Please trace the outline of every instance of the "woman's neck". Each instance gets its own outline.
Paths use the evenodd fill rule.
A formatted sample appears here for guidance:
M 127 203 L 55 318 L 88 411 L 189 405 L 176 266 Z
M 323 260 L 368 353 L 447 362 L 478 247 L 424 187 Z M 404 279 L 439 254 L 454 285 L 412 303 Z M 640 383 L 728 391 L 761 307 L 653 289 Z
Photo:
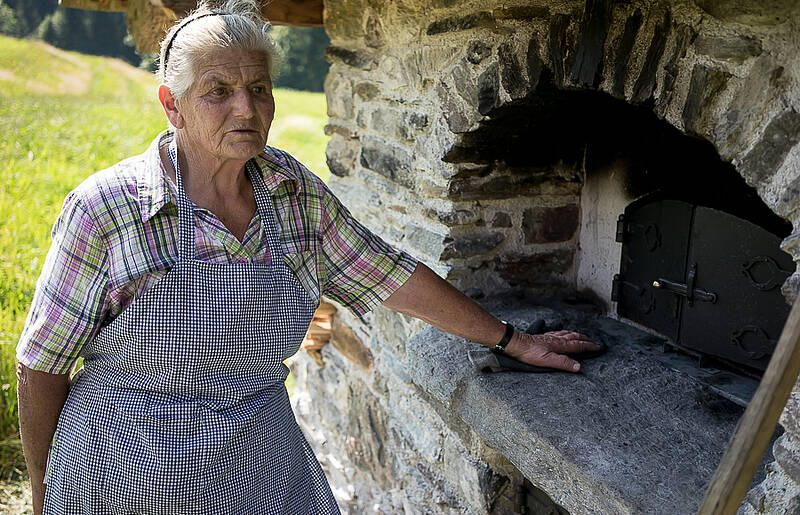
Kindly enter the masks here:
M 246 160 L 220 159 L 187 142 L 183 141 L 179 133 L 176 134 L 178 150 L 178 157 L 183 185 L 190 198 L 203 198 L 216 197 L 233 199 L 252 188 L 244 172 Z
M 178 159 L 184 191 L 193 203 L 214 213 L 217 217 L 239 241 L 243 241 L 244 235 L 256 210 L 256 204 L 253 188 L 244 171 L 245 162 L 231 162 L 217 163 L 200 159 L 197 153 L 192 153 L 190 145 L 182 144 L 178 140 Z M 169 176 L 177 183 L 176 173 L 164 147 L 160 151 L 162 160 Z

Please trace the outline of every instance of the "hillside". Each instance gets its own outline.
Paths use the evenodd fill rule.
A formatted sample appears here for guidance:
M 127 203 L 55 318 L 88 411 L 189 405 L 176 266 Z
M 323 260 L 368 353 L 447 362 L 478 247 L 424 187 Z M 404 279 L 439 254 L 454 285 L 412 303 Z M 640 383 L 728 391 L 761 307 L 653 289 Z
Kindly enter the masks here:
M 89 56 L 63 51 L 42 43 L 0 36 L 0 209 L 0 480 L 18 478 L 24 469 L 17 432 L 15 362 L 14 351 L 32 296 L 35 284 L 50 242 L 50 229 L 65 195 L 88 175 L 128 156 L 142 152 L 156 134 L 167 126 L 156 96 L 156 80 L 150 75 L 119 60 Z M 328 175 L 324 159 L 325 100 L 323 94 L 276 90 L 277 115 L 271 131 L 269 143 L 289 151 L 325 179 Z M 21 491 L 17 483 L 0 484 L 0 512 L 17 512 L 12 497 Z

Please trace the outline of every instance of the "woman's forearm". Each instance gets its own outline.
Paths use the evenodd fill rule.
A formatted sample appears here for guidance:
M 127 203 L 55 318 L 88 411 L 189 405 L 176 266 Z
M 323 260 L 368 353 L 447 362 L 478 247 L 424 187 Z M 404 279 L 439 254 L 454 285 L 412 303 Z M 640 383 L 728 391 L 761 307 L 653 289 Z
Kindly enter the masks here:
M 57 375 L 36 371 L 18 363 L 17 371 L 18 383 L 18 403 L 20 426 L 20 433 L 27 466 L 31 481 L 35 514 L 41 513 L 45 487 L 43 483 L 50 445 L 54 434 L 59 416 L 65 402 L 69 388 L 68 375 Z
M 500 320 L 487 311 L 481 306 L 437 275 L 424 264 L 419 263 L 409 279 L 383 303 L 385 307 L 422 320 L 444 331 L 490 347 L 499 342 L 505 331 L 505 327 Z

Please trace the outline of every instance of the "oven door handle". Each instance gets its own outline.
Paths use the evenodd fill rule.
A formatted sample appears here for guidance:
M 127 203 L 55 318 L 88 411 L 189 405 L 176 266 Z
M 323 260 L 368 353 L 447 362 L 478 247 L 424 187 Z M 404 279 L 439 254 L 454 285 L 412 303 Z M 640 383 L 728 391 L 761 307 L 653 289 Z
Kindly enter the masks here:
M 691 304 L 693 300 L 714 303 L 717 301 L 717 296 L 715 293 L 706 291 L 701 289 L 691 289 L 685 284 L 679 283 L 662 278 L 659 278 L 653 281 L 652 286 L 655 288 L 667 291 L 687 298 Z

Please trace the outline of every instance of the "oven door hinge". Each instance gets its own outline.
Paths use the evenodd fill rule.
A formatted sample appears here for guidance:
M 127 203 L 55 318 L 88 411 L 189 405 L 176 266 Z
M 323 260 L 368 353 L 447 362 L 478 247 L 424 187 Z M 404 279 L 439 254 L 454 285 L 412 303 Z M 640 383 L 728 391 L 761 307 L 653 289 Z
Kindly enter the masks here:
M 620 289 L 622 281 L 620 274 L 615 274 L 613 278 L 612 285 L 611 300 L 614 302 L 619 302 L 619 297 Z
M 625 232 L 625 214 L 620 214 L 617 219 L 616 232 L 616 239 L 615 237 L 616 242 L 620 243 L 624 242 Z

